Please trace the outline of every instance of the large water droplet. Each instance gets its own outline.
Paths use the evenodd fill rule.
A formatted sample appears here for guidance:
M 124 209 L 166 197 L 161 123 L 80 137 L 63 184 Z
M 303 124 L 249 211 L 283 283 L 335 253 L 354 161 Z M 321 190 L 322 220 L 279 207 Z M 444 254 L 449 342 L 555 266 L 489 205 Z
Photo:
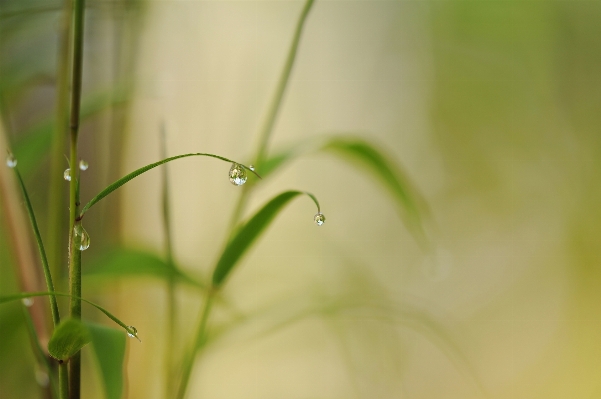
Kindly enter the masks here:
M 135 338 L 137 335 L 137 330 L 136 328 L 132 326 L 128 326 L 128 327 L 133 333 L 133 334 L 128 331 L 127 334 L 130 338 Z
M 315 223 L 319 226 L 323 225 L 326 219 L 324 215 L 321 213 L 317 213 L 314 217 L 314 219 Z
M 22 298 L 22 303 L 27 307 L 31 307 L 33 305 L 34 301 L 34 299 L 32 298 Z
M 13 154 L 11 153 L 9 153 L 6 159 L 6 165 L 10 168 L 12 168 L 16 167 L 17 163 L 17 161 Z
M 74 228 L 75 235 L 79 238 L 80 242 L 80 247 L 78 248 L 82 251 L 83 251 L 89 248 L 90 244 L 90 238 L 87 232 L 83 227 L 81 224 L 77 224 Z
M 242 165 L 235 163 L 233 163 L 230 169 L 229 174 L 229 179 L 231 183 L 237 186 L 240 186 L 244 184 L 247 180 L 246 172 L 244 167 Z
M 80 160 L 79 165 L 79 169 L 83 171 L 87 170 L 89 166 L 87 162 L 84 160 Z
M 70 168 L 68 168 L 64 171 L 63 176 L 66 181 L 71 181 L 71 175 Z
M 249 168 L 251 171 L 255 171 L 255 169 L 254 165 L 250 164 L 249 167 Z

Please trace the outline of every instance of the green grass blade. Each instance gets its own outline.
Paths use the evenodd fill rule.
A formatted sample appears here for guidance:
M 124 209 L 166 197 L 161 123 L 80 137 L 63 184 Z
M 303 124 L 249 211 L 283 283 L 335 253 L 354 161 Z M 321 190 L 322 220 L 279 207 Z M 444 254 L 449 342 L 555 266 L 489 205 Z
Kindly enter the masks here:
M 287 191 L 276 196 L 265 205 L 239 229 L 229 242 L 221 256 L 215 268 L 212 279 L 213 286 L 217 287 L 220 286 L 246 251 L 259 236 L 269 225 L 286 204 L 296 196 L 304 194 L 309 196 L 315 203 L 319 212 L 321 210 L 316 198 L 311 194 L 300 191 Z
M 46 254 L 39 229 L 37 223 L 29 197 L 22 178 L 16 166 L 14 169 L 24 198 L 27 211 L 38 247 L 42 264 L 47 290 L 51 292 L 54 291 L 54 287 Z M 56 326 L 60 321 L 60 317 L 57 302 L 55 296 L 50 296 L 50 302 L 53 325 Z
M 82 347 L 88 344 L 91 340 L 90 333 L 85 325 L 80 320 L 74 319 L 67 319 L 60 323 L 54 331 L 52 336 L 48 344 L 48 349 L 50 356 L 61 361 L 65 361 L 80 351 Z
M 257 173 L 251 170 L 246 166 L 235 161 L 233 161 L 227 158 L 212 154 L 204 153 L 192 153 L 188 154 L 185 154 L 172 157 L 147 165 L 132 172 L 109 185 L 85 205 L 81 211 L 79 217 L 81 219 L 87 211 L 91 207 L 105 197 L 131 180 L 136 177 L 156 167 L 171 161 L 182 158 L 193 156 L 205 156 L 214 158 L 231 163 L 237 163 L 243 166 L 247 170 L 251 172 L 260 178 L 261 178 Z
M 0 304 L 12 301 L 20 300 L 24 298 L 36 297 L 43 296 L 57 296 L 73 298 L 78 299 L 82 301 L 91 305 L 103 313 L 114 322 L 123 328 L 129 334 L 133 335 L 139 340 L 137 336 L 137 331 L 132 327 L 127 325 L 108 311 L 102 307 L 90 301 L 83 298 L 64 293 L 56 292 L 25 292 L 27 293 L 11 294 L 13 295 L 0 296 Z
M 122 331 L 111 328 L 95 323 L 86 322 L 84 323 L 90 332 L 92 347 L 100 369 L 103 383 L 107 399 L 119 399 L 122 397 L 124 382 L 123 372 L 126 346 L 126 336 Z
M 418 242 L 428 248 L 427 238 L 423 230 L 423 222 L 428 216 L 427 206 L 424 201 L 406 175 L 396 163 L 380 149 L 361 138 L 350 136 L 336 136 L 326 140 L 310 141 L 304 141 L 272 156 L 265 163 L 265 167 L 261 169 L 262 176 L 266 177 L 297 157 L 304 153 L 317 151 L 326 152 L 336 156 L 362 171 L 370 173 L 387 190 L 398 205 L 403 220 Z
M 189 276 L 181 271 L 176 267 L 169 264 L 164 260 L 150 253 L 143 251 L 125 248 L 117 248 L 105 251 L 101 256 L 90 261 L 83 276 L 92 277 L 105 277 L 110 278 L 133 277 L 140 277 L 145 276 L 157 278 L 167 281 L 173 278 L 180 282 L 185 283 L 198 288 L 204 288 L 206 285 Z

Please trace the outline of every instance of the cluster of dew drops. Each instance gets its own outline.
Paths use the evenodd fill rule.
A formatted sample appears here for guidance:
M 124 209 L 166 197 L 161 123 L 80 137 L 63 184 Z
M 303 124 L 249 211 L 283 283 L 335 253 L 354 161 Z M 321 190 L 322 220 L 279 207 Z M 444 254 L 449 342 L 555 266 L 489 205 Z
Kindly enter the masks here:
M 238 186 L 245 184 L 247 180 L 246 167 L 240 164 L 234 162 L 231 167 L 229 171 L 229 179 L 232 184 Z M 317 226 L 322 226 L 325 222 L 326 218 L 320 211 L 314 217 L 314 221 Z M 254 171 L 255 169 L 252 164 L 248 166 L 248 170 Z

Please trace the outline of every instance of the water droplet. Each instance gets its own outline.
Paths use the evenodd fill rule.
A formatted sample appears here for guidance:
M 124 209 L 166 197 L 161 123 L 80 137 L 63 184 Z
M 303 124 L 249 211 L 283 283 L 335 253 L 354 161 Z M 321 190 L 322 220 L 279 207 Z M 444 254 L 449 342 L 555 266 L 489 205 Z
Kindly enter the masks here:
M 84 160 L 80 160 L 79 165 L 79 169 L 83 171 L 87 170 L 89 166 L 87 162 Z
M 46 388 L 49 384 L 49 377 L 47 373 L 45 371 L 41 370 L 36 370 L 35 373 L 36 382 L 41 386 Z
M 326 219 L 324 215 L 321 213 L 317 213 L 314 217 L 314 219 L 315 223 L 319 226 L 323 225 Z
M 9 153 L 6 159 L 6 163 L 9 168 L 13 168 L 16 167 L 17 163 L 17 161 L 13 154 L 11 153 Z
M 251 171 L 255 171 L 255 169 L 254 165 L 250 164 L 249 167 L 249 168 Z
M 63 176 L 66 181 L 71 181 L 71 177 L 70 168 L 67 168 L 64 172 Z
M 75 235 L 79 238 L 80 242 L 80 247 L 78 248 L 82 251 L 83 251 L 89 248 L 90 244 L 90 238 L 87 232 L 83 227 L 81 224 L 77 224 L 74 228 Z
M 246 172 L 244 167 L 242 165 L 235 163 L 233 163 L 230 169 L 229 174 L 229 179 L 231 183 L 237 186 L 240 186 L 244 184 L 247 180 Z
M 133 334 L 128 331 L 127 334 L 130 338 L 135 338 L 137 335 L 137 330 L 136 328 L 132 326 L 128 326 L 128 327 L 133 333 Z
M 22 298 L 22 303 L 27 307 L 31 307 L 33 305 L 34 301 L 34 299 L 32 298 Z

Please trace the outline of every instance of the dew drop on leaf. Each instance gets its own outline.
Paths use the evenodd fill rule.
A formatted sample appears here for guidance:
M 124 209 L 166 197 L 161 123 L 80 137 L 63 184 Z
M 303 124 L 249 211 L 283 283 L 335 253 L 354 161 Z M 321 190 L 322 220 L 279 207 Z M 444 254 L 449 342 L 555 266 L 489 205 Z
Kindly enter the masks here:
M 255 171 L 255 169 L 254 165 L 250 164 L 249 167 L 249 168 L 251 171 Z
M 64 171 L 63 176 L 66 181 L 71 181 L 71 177 L 70 168 L 68 168 Z
M 83 227 L 81 224 L 77 224 L 74 228 L 75 235 L 79 238 L 80 242 L 80 247 L 78 248 L 82 251 L 83 251 L 89 248 L 90 244 L 90 238 L 87 232 Z
M 22 298 L 22 302 L 26 307 L 30 307 L 32 306 L 34 302 L 33 298 Z
M 128 327 L 133 333 L 133 334 L 128 331 L 127 334 L 130 338 L 135 338 L 137 335 L 137 330 L 136 328 L 132 326 L 128 326 Z
M 237 186 L 241 186 L 242 185 L 247 181 L 247 177 L 246 172 L 243 166 L 239 164 L 235 163 L 233 163 L 230 169 L 229 174 L 229 179 L 231 183 Z
M 10 168 L 12 168 L 16 167 L 17 163 L 17 161 L 13 154 L 11 153 L 9 153 L 6 159 L 6 165 Z
M 314 217 L 314 219 L 315 223 L 319 226 L 323 225 L 326 219 L 324 215 L 321 213 L 317 213 Z
M 88 163 L 84 160 L 80 160 L 79 164 L 79 168 L 82 172 L 83 171 L 87 170 L 89 166 Z

